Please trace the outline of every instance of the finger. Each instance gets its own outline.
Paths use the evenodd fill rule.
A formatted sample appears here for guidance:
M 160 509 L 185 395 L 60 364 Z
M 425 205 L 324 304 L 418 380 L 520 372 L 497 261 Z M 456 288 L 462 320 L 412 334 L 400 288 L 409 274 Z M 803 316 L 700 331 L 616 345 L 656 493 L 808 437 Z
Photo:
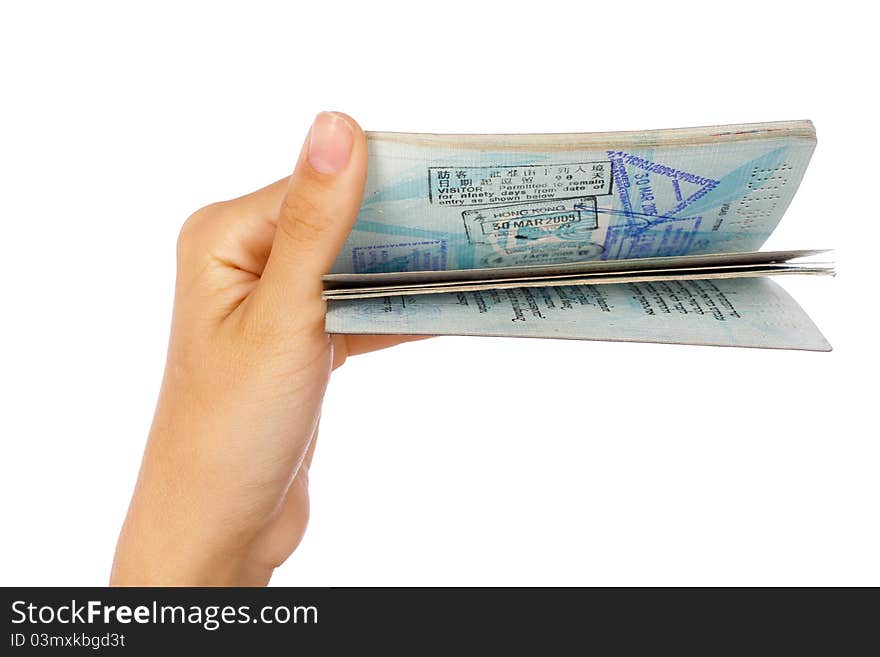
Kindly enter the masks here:
M 354 356 L 392 347 L 403 343 L 427 339 L 435 336 L 421 335 L 338 335 L 333 335 L 334 349 L 333 369 L 337 368 L 343 364 L 348 356 Z
M 258 288 L 256 303 L 271 303 L 273 314 L 286 322 L 310 309 L 323 316 L 324 303 L 320 301 L 321 275 L 329 271 L 355 220 L 360 206 L 367 170 L 367 148 L 365 135 L 355 121 L 344 114 L 323 112 L 316 117 L 284 195 L 278 215 L 277 228 L 269 257 Z
M 351 356 L 367 353 L 395 346 L 402 343 L 423 340 L 434 336 L 422 335 L 346 335 L 347 349 L 347 354 Z

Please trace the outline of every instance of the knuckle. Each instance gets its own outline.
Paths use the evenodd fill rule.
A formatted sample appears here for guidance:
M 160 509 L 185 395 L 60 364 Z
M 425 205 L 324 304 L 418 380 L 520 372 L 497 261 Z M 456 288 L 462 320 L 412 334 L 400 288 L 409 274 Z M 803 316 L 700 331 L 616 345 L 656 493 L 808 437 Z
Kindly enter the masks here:
M 225 212 L 223 203 L 213 203 L 196 211 L 184 222 L 179 231 L 177 241 L 177 247 L 178 255 L 189 253 L 193 247 L 201 243 L 209 226 L 216 223 L 216 220 Z
M 291 239 L 297 242 L 306 242 L 318 239 L 325 233 L 328 227 L 325 213 L 320 202 L 311 195 L 297 194 L 289 194 L 282 202 L 281 216 L 279 226 Z

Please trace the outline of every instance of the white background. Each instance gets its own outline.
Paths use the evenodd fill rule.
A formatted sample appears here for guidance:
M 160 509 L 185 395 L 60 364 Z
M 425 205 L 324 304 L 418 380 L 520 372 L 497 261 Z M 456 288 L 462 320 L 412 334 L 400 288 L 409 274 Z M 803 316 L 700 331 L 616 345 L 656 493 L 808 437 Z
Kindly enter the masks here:
M 287 174 L 316 111 L 342 109 L 373 130 L 456 132 L 561 132 L 673 127 L 733 122 L 811 118 L 820 141 L 808 174 L 769 248 L 837 247 L 840 273 L 836 279 L 784 281 L 836 347 L 832 354 L 674 346 L 465 338 L 437 339 L 351 360 L 331 381 L 312 476 L 312 522 L 304 542 L 272 582 L 290 585 L 880 584 L 876 262 L 878 249 L 876 105 L 867 96 L 876 83 L 876 38 L 860 4 L 663 2 L 345 3 L 335 2 L 243 3 L 4 3 L 0 15 L 0 195 L 2 288 L 0 434 L 0 585 L 104 584 L 134 480 L 162 374 L 171 308 L 176 232 L 189 213 L 212 201 L 244 194 Z

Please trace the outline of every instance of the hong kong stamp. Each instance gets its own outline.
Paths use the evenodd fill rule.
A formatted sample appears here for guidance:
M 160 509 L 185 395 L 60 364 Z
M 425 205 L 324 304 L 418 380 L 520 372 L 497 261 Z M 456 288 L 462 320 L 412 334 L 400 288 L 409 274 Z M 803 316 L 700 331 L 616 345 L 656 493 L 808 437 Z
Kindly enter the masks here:
M 567 199 L 486 207 L 463 211 L 462 215 L 469 243 L 475 244 L 496 244 L 500 241 L 508 243 L 510 239 L 533 240 L 560 234 L 569 234 L 575 230 L 580 233 L 598 228 L 598 216 L 595 196 Z
M 352 249 L 352 259 L 355 273 L 401 272 L 418 271 L 441 271 L 447 268 L 447 241 L 443 239 L 428 239 L 395 244 L 357 247 Z

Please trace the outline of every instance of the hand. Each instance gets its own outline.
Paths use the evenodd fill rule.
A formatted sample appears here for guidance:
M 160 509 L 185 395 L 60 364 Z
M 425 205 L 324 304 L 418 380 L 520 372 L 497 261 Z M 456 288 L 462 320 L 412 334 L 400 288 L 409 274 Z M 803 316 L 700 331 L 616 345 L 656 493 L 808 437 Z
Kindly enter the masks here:
M 188 219 L 179 235 L 178 272 L 169 351 L 159 401 L 130 508 L 117 547 L 110 583 L 121 585 L 205 585 L 264 584 L 301 541 L 308 517 L 308 472 L 314 450 L 323 396 L 331 371 L 348 357 L 417 338 L 394 336 L 329 336 L 325 333 L 321 275 L 329 271 L 353 224 L 360 205 L 367 171 L 367 148 L 364 133 L 353 119 L 337 112 L 317 115 L 292 176 L 247 196 L 206 207 Z

